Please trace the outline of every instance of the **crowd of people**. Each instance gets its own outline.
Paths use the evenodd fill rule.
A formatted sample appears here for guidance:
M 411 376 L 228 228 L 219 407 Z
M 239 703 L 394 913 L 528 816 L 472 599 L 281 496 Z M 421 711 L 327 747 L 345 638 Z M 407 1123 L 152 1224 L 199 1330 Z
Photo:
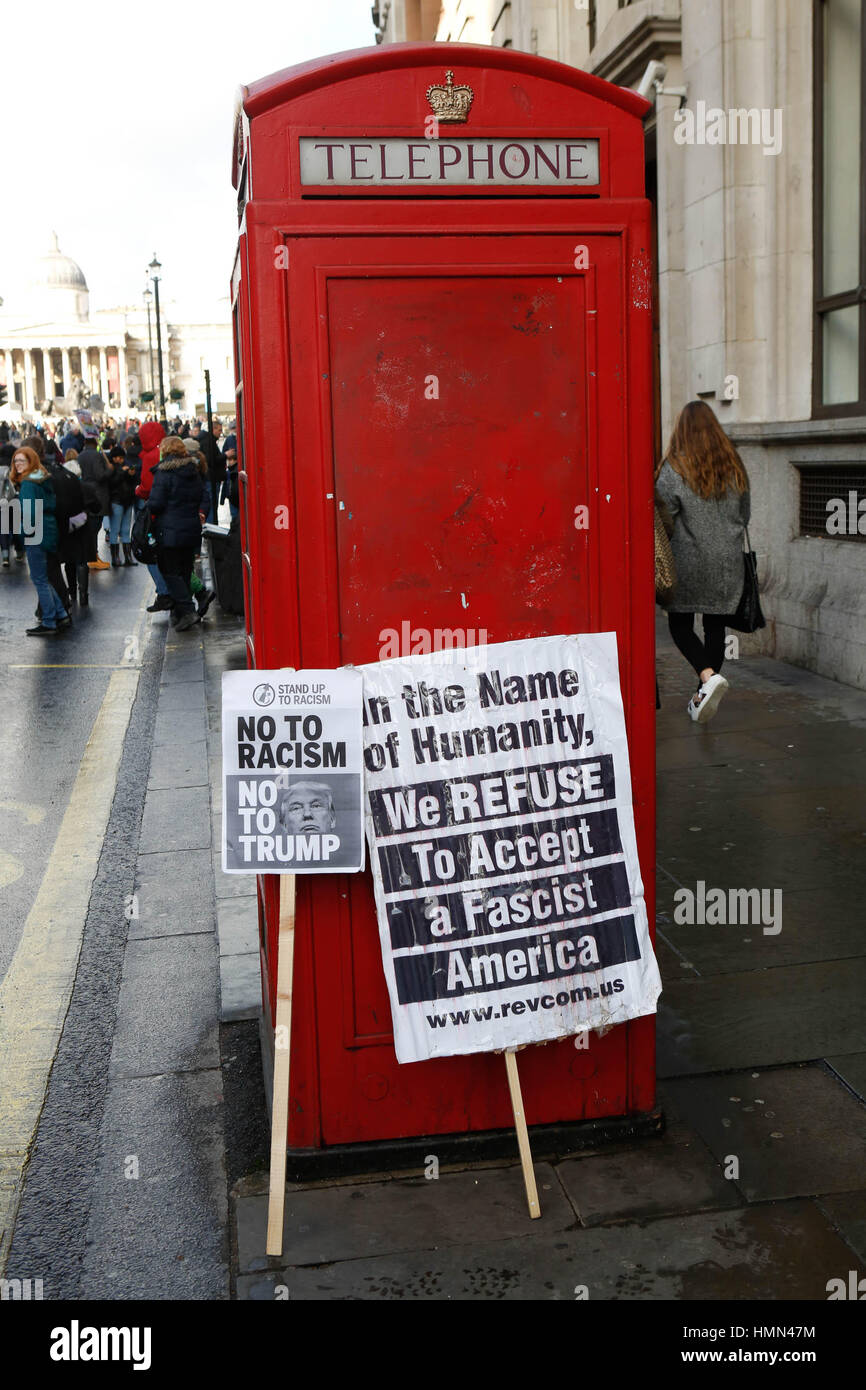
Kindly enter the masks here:
M 239 515 L 237 436 L 231 427 L 221 449 L 222 422 L 214 421 L 211 433 L 198 420 L 173 426 L 153 419 L 95 430 L 74 419 L 60 429 L 36 428 L 27 436 L 0 421 L 0 547 L 3 569 L 25 558 L 38 596 L 37 624 L 26 631 L 29 636 L 50 637 L 72 626 L 72 607 L 88 607 L 90 571 L 138 564 L 134 552 L 146 563 L 157 591 L 147 611 L 169 610 L 172 626 L 183 632 L 202 620 L 215 596 L 195 573 L 204 522 L 215 521 L 219 504 L 227 502 L 233 519 Z M 661 556 L 657 526 L 656 585 L 658 601 L 666 609 L 672 639 L 697 676 L 697 689 L 686 708 L 691 720 L 702 723 L 713 717 L 729 686 L 722 673 L 729 625 L 750 632 L 765 622 L 758 608 L 748 624 L 740 612 L 748 588 L 744 556 L 750 549 L 747 530 L 751 508 L 749 480 L 739 455 L 707 403 L 696 399 L 682 408 L 655 474 L 656 513 L 670 544 L 669 562 Z M 98 556 L 99 532 L 103 533 L 111 560 Z M 702 615 L 703 639 L 695 633 L 695 615 Z M 17 528 L 7 523 L 18 499 Z
M 26 561 L 38 600 L 36 624 L 25 631 L 32 637 L 55 637 L 73 625 L 73 609 L 89 607 L 91 572 L 146 564 L 157 591 L 147 611 L 168 611 L 175 630 L 184 632 L 202 620 L 215 596 L 195 571 L 205 521 L 216 521 L 218 505 L 227 501 L 233 518 L 239 514 L 237 438 L 232 427 L 221 445 L 222 423 L 214 420 L 211 433 L 197 420 L 170 424 L 153 419 L 89 426 L 74 418 L 53 428 L 43 424 L 26 430 L 0 421 L 0 553 L 3 569 Z M 101 536 L 109 558 L 100 556 Z

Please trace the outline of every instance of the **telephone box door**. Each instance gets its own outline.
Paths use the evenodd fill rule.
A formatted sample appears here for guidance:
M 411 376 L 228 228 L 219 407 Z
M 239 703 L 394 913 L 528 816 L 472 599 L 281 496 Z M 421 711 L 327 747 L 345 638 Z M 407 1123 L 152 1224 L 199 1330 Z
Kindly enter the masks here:
M 651 663 L 632 665 L 634 625 L 651 624 L 652 610 L 635 612 L 632 595 L 624 291 L 628 228 L 615 233 L 537 232 L 479 235 L 287 238 L 291 397 L 319 405 L 303 413 L 293 438 L 301 611 L 306 615 L 299 662 L 309 667 L 368 662 L 401 653 L 562 633 L 617 630 L 626 718 L 636 706 L 652 711 Z M 505 1127 L 512 1121 L 499 1057 L 471 1056 L 400 1066 L 395 1059 L 369 870 L 363 875 L 308 881 L 322 1141 L 327 1144 L 414 1134 L 413 1097 L 421 1088 L 438 1098 L 430 1133 Z M 522 1064 L 528 1120 L 541 1123 L 627 1113 L 643 1103 L 630 1084 L 629 1043 L 640 1031 L 629 1024 L 577 1051 L 573 1039 L 528 1051 Z M 651 792 L 639 765 L 633 767 L 638 842 L 648 901 L 652 901 L 652 819 L 641 811 Z

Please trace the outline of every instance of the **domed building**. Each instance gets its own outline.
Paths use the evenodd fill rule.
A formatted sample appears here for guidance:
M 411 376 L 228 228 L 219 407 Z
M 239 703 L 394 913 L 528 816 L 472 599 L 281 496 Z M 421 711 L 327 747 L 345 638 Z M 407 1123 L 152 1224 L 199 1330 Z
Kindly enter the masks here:
M 90 312 L 90 294 L 85 274 L 76 261 L 62 252 L 56 232 L 51 234 L 47 250 L 38 255 L 8 304 L 0 300 L 0 377 L 6 388 L 6 402 L 0 406 L 0 419 L 36 419 L 82 408 L 124 414 L 134 410 L 141 394 L 159 389 L 155 319 L 144 304 Z M 170 315 L 171 304 L 164 305 L 161 324 L 164 390 L 175 394 L 171 411 L 198 412 L 204 405 L 204 368 L 210 369 L 215 412 L 234 414 L 234 387 L 231 336 L 227 304 L 224 322 L 178 324 Z M 153 405 L 141 403 L 143 413 L 154 409 Z
M 60 251 L 57 234 L 52 232 L 50 252 L 37 258 L 27 290 L 28 305 L 33 315 L 52 323 L 79 321 L 86 322 L 89 316 L 89 291 L 83 271 L 75 261 Z

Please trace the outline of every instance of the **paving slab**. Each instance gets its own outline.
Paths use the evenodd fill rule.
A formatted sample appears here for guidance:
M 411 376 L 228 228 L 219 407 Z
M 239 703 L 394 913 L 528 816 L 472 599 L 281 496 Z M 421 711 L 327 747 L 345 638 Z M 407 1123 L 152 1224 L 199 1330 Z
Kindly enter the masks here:
M 866 1101 L 866 1051 L 845 1056 L 826 1057 L 827 1063 L 862 1100 Z
M 154 729 L 154 747 L 158 748 L 166 745 L 176 750 L 188 744 L 205 741 L 207 736 L 206 720 L 203 709 L 195 710 L 157 712 Z
M 210 809 L 208 792 L 205 787 L 179 788 L 148 791 L 145 802 L 139 846 L 140 853 L 210 849 L 211 843 Z
M 708 1209 L 722 1209 L 741 1204 L 741 1198 L 731 1182 L 723 1177 L 721 1167 L 698 1136 L 692 1133 L 691 1138 L 665 1136 L 642 1144 L 619 1154 L 602 1153 L 560 1163 L 555 1170 L 583 1225 L 594 1226 L 607 1222 L 650 1217 Z
M 821 1066 L 807 1066 L 773 1069 L 667 1082 L 666 1093 L 674 1098 L 678 1110 L 700 1135 L 721 1165 L 734 1155 L 740 1168 L 733 1180 L 748 1202 L 853 1191 L 863 1186 L 866 1145 L 866 1107 Z
M 796 759 L 802 756 L 866 755 L 866 728 L 847 720 L 831 722 L 809 718 L 808 721 L 757 731 L 755 735 L 758 741 L 782 752 L 784 756 Z
M 215 927 L 213 900 L 212 857 L 209 849 L 149 853 L 139 858 L 136 871 L 136 890 L 138 916 L 129 921 L 129 939 L 206 932 L 212 932 Z
M 202 628 L 197 627 L 182 633 L 178 633 L 173 628 L 168 632 L 165 653 L 167 662 L 176 659 L 187 659 L 197 655 L 199 660 L 203 660 L 204 645 Z
M 662 872 L 657 877 L 656 922 L 661 939 L 677 958 L 687 958 L 702 976 L 770 969 L 780 966 L 866 955 L 866 915 L 861 911 L 862 890 L 837 893 L 829 912 L 826 892 L 818 890 L 783 890 L 781 902 L 781 930 L 777 935 L 764 934 L 763 925 L 689 925 L 674 923 L 675 897 L 679 887 Z M 717 875 L 704 879 L 707 889 L 721 885 Z M 697 885 L 686 885 L 694 894 Z M 775 900 L 771 897 L 767 900 L 772 909 Z
M 729 679 L 733 676 L 735 689 L 723 704 L 714 724 L 725 710 L 734 706 L 740 693 L 750 690 L 773 704 L 785 700 L 799 700 L 802 706 L 808 705 L 814 720 L 837 720 L 844 719 L 866 721 L 866 703 L 862 692 L 811 671 L 750 652 L 750 637 L 738 635 L 743 659 L 726 664 L 725 671 Z M 658 612 L 656 627 L 656 654 L 664 700 L 664 691 L 685 693 L 687 699 L 694 687 L 694 676 L 670 638 L 666 617 Z
M 679 805 L 686 804 L 697 795 L 706 795 L 743 801 L 786 788 L 835 787 L 856 787 L 863 784 L 866 756 L 804 757 L 793 760 L 782 758 L 754 761 L 734 759 L 711 766 L 690 765 L 687 758 L 681 758 L 682 767 L 659 769 L 658 792 L 661 825 L 665 824 L 666 816 Z
M 170 936 L 148 940 L 129 940 L 125 956 L 110 1074 L 118 1076 L 138 1077 L 173 1071 L 218 1067 L 218 959 L 212 934 L 190 936 Z
M 238 899 L 226 899 L 219 902 L 217 910 L 217 924 L 220 955 L 246 954 L 259 951 L 259 938 L 257 902 L 245 897 Z
M 183 659 L 175 658 L 167 658 L 164 664 L 162 674 L 162 685 L 165 687 L 188 683 L 201 683 L 204 669 L 201 656 L 187 654 Z
M 203 707 L 205 702 L 204 682 L 203 679 L 195 681 L 177 682 L 160 686 L 158 707 L 159 713 L 170 712 L 178 712 L 197 711 Z
M 862 857 L 856 857 L 844 849 L 830 830 L 806 835 L 784 835 L 750 824 L 745 834 L 742 818 L 734 804 L 724 811 L 724 818 L 674 815 L 662 825 L 659 863 L 680 884 L 692 888 L 699 879 L 717 886 L 780 889 L 784 892 L 824 890 L 831 908 L 838 895 L 863 892 L 866 870 Z
M 260 957 L 257 949 L 252 953 L 220 956 L 220 1017 L 223 1022 L 234 1022 L 259 1016 L 262 1011 L 262 995 Z
M 862 1004 L 866 993 L 866 959 L 861 957 L 844 962 L 828 961 L 750 973 L 668 982 L 659 1004 L 658 1073 L 663 1077 L 805 1061 L 863 1050 L 866 1039 L 866 1013 Z
M 690 831 L 693 824 L 700 824 L 702 834 L 725 826 L 733 815 L 741 819 L 733 842 L 748 843 L 756 833 L 768 838 L 772 835 L 815 835 L 819 845 L 826 836 L 835 841 L 843 835 L 850 836 L 866 862 L 866 801 L 861 787 L 828 785 L 826 778 L 821 785 L 804 787 L 799 784 L 778 788 L 761 790 L 758 795 L 738 796 L 735 803 L 713 795 L 701 788 L 691 797 L 665 801 L 665 834 L 684 826 Z
M 102 1125 L 99 1171 L 95 1185 L 80 1296 L 86 1299 L 220 1300 L 229 1298 L 226 1184 L 224 1162 L 222 1082 L 219 1070 L 201 1071 L 114 1081 L 109 1088 Z
M 666 989 L 668 981 L 674 981 L 689 977 L 694 974 L 694 969 L 687 960 L 685 955 L 680 953 L 665 937 L 662 933 L 666 930 L 665 924 L 657 921 L 654 949 L 663 984 Z
M 815 1203 L 827 1217 L 861 1263 L 866 1265 L 866 1191 L 847 1193 L 843 1195 L 819 1197 Z M 840 1270 L 840 1278 L 846 1273 Z
M 535 1232 L 520 1237 L 346 1261 L 318 1268 L 298 1267 L 242 1275 L 238 1281 L 238 1298 L 273 1301 L 279 1285 L 290 1300 L 561 1301 L 637 1300 L 708 1301 L 826 1300 L 827 1281 L 857 1265 L 849 1248 L 812 1203 L 800 1202 L 660 1219 L 655 1221 L 548 1234 Z
M 200 741 L 177 747 L 167 744 L 153 750 L 147 790 L 160 790 L 190 787 L 209 787 L 206 742 Z
M 713 731 L 756 733 L 764 729 L 790 726 L 803 719 L 804 703 L 800 696 L 789 695 L 771 702 L 762 694 L 742 688 L 726 671 L 727 678 L 731 684 L 731 690 L 726 696 L 713 722 L 716 727 Z M 657 733 L 660 738 L 694 738 L 700 734 L 687 713 L 687 704 L 694 690 L 694 681 L 691 688 L 684 688 L 680 695 L 672 694 L 657 713 L 656 722 Z
M 222 867 L 221 851 L 212 855 L 215 897 L 219 900 L 229 898 L 253 896 L 257 893 L 257 879 L 255 874 L 231 874 L 223 872 Z
M 660 777 L 669 770 L 683 767 L 694 768 L 711 767 L 735 762 L 753 767 L 762 760 L 784 759 L 785 749 L 772 746 L 747 732 L 734 730 L 711 733 L 708 726 L 697 725 L 694 731 L 694 738 L 660 738 L 657 742 L 657 765 Z
M 435 1181 L 422 1176 L 387 1182 L 287 1191 L 283 1246 L 296 1266 L 358 1260 L 363 1257 L 465 1244 L 469 1230 L 488 1238 L 494 1230 L 502 1240 L 514 1235 L 528 1238 L 533 1224 L 528 1213 L 520 1166 L 444 1173 Z M 268 1200 L 265 1195 L 242 1198 L 237 1205 L 237 1239 L 239 1270 L 246 1274 L 269 1266 L 265 1250 Z M 563 1232 L 576 1224 L 576 1216 L 549 1164 L 536 1164 L 536 1176 L 546 1232 Z
M 837 839 L 842 832 L 856 832 L 861 836 L 864 861 L 866 861 L 866 798 L 861 787 L 841 787 L 826 783 L 820 788 L 795 788 L 763 794 L 758 797 L 744 798 L 739 809 L 745 817 L 780 833 L 798 834 L 828 829 Z
M 178 636 L 172 631 L 167 636 L 163 666 L 163 682 L 168 674 L 175 673 L 178 669 L 196 666 L 198 670 L 198 679 L 201 679 L 204 668 L 204 652 L 202 636 L 200 632 Z

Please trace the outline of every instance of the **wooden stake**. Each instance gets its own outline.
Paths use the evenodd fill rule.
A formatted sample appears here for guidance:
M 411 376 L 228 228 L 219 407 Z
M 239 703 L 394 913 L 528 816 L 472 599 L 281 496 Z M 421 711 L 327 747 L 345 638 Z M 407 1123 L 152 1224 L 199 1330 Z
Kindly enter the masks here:
M 293 957 L 295 913 L 295 875 L 280 875 L 280 904 L 277 955 L 277 996 L 276 1003 L 270 1177 L 266 1251 L 269 1256 L 282 1254 L 290 1071 Z
M 522 1097 L 515 1050 L 509 1049 L 505 1053 L 508 1082 L 516 1130 L 530 1217 L 535 1220 L 541 1216 L 536 1183 L 528 1134 L 523 1107 Z

